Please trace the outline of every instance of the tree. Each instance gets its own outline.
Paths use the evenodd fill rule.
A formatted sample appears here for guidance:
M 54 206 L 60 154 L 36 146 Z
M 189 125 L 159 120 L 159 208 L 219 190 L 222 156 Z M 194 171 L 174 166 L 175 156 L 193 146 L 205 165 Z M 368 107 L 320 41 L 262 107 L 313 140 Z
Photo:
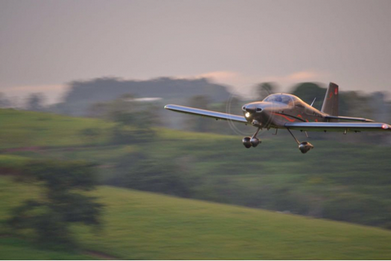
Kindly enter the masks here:
M 87 116 L 89 117 L 100 118 L 104 118 L 107 113 L 109 104 L 104 102 L 96 102 L 98 103 L 94 103 L 88 107 L 87 112 Z
M 8 224 L 15 230 L 34 230 L 36 241 L 42 244 L 53 246 L 65 246 L 74 245 L 75 241 L 72 236 L 69 227 L 70 224 L 77 223 L 99 227 L 101 223 L 99 219 L 103 205 L 95 202 L 95 198 L 84 194 L 82 192 L 94 189 L 96 182 L 94 170 L 94 165 L 80 161 L 67 162 L 59 161 L 36 161 L 28 163 L 23 169 L 22 173 L 17 179 L 18 181 L 29 182 L 41 187 L 43 192 L 40 198 L 26 201 L 21 206 L 17 207 L 13 210 L 12 217 L 8 220 Z
M 92 142 L 96 140 L 100 135 L 101 133 L 101 129 L 97 128 L 95 128 L 89 127 L 91 128 L 86 128 L 81 130 L 80 133 L 86 140 L 88 142 Z
M 12 107 L 12 103 L 6 96 L 6 95 L 1 92 L 0 93 L 0 108 L 8 108 Z
M 256 92 L 257 100 L 262 100 L 268 96 L 269 95 L 276 92 L 278 88 L 275 83 L 269 82 L 263 82 L 265 83 L 261 83 L 256 86 Z
M 143 129 L 150 129 L 151 127 L 160 123 L 159 118 L 158 112 L 161 108 L 153 104 L 138 101 L 133 95 L 129 94 L 125 94 L 112 101 L 95 103 L 89 107 L 88 115 L 92 117 L 98 117 L 116 122 L 124 126 L 132 126 L 137 127 Z
M 184 197 L 191 197 L 194 187 L 198 184 L 198 180 L 187 171 L 175 163 L 169 162 L 151 157 L 146 153 L 141 152 L 126 155 L 117 162 L 117 175 L 114 175 L 109 182 L 111 184 L 117 185 L 139 190 L 155 192 Z
M 316 100 L 313 106 L 318 109 L 320 110 L 323 102 L 324 97 L 326 92 L 326 88 L 324 88 L 320 87 L 317 83 L 308 82 L 304 82 L 299 84 L 294 87 L 292 93 L 300 98 L 305 102 L 309 104 L 311 104 L 316 97 Z
M 43 111 L 44 107 L 45 100 L 46 100 L 45 96 L 41 93 L 31 93 L 27 99 L 26 109 L 28 110 L 35 111 Z

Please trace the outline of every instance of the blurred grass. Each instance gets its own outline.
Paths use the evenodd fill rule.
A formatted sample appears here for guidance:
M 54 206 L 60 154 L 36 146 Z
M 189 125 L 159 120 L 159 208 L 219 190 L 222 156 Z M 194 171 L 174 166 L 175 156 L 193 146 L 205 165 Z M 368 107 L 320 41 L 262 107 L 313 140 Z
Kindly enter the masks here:
M 84 227 L 74 225 L 73 229 L 84 249 L 103 252 L 119 258 L 130 259 L 391 259 L 391 249 L 388 244 L 391 240 L 391 232 L 375 228 L 309 218 L 266 211 L 186 199 L 182 199 L 155 194 L 103 186 L 91 193 L 106 205 L 103 218 L 105 226 L 101 232 L 95 233 Z M 31 189 L 30 185 L 13 183 L 10 177 L 1 177 L 0 196 L 2 198 L 0 212 L 0 220 L 4 221 L 10 208 L 14 206 L 24 198 L 34 197 L 37 192 Z M 17 255 L 12 251 L 1 251 L 1 249 L 25 249 L 29 255 L 28 259 L 37 259 L 60 258 L 73 259 L 72 255 L 56 256 L 57 253 L 41 253 L 22 242 L 9 238 L 1 238 L 0 243 L 0 254 L 3 259 L 24 258 L 24 254 Z
M 3 130 L 0 134 L 0 148 L 27 147 L 19 150 L 7 149 L 2 152 L 27 158 L 51 158 L 67 160 L 86 160 L 98 163 L 100 180 L 105 182 L 115 175 L 117 163 L 120 159 L 125 160 L 133 155 L 142 153 L 156 162 L 172 162 L 179 166 L 185 176 L 195 177 L 202 180 L 203 184 L 195 189 L 196 193 L 193 197 L 235 204 L 266 208 L 272 208 L 274 198 L 260 198 L 259 193 L 270 194 L 279 186 L 284 187 L 287 192 L 277 192 L 291 200 L 291 195 L 295 194 L 310 201 L 314 198 L 328 199 L 346 193 L 364 194 L 373 197 L 382 204 L 391 206 L 391 185 L 390 166 L 391 150 L 386 146 L 379 146 L 357 143 L 344 143 L 326 140 L 310 140 L 315 146 L 314 150 L 306 154 L 301 154 L 292 138 L 282 131 L 275 137 L 272 131 L 263 131 L 260 136 L 263 142 L 256 148 L 245 149 L 241 142 L 241 136 L 233 136 L 204 133 L 185 132 L 154 127 L 156 133 L 149 143 L 138 142 L 131 144 L 110 144 L 113 124 L 98 119 L 78 118 L 35 112 L 8 110 L 0 110 L 0 118 Z M 84 137 L 81 132 L 88 128 L 101 130 L 96 137 Z M 25 141 L 22 141 L 12 135 L 21 130 L 25 133 Z M 329 133 L 328 138 L 344 136 L 338 133 Z M 299 139 L 304 139 L 304 133 L 295 133 Z M 281 207 L 296 213 L 307 214 L 293 209 Z M 27 148 L 29 146 L 37 146 L 45 148 Z M 40 129 L 47 129 L 44 136 Z M 357 137 L 362 134 L 348 134 Z M 219 121 L 213 124 L 225 124 Z M 249 126 L 249 133 L 254 129 Z M 17 160 L 9 158 L 10 162 Z M 371 224 L 370 220 L 365 224 Z
M 101 144 L 108 141 L 106 131 L 114 124 L 105 122 L 101 120 L 71 117 L 52 114 L 27 111 L 18 111 L 11 109 L 0 109 L 0 116 L 1 127 L 0 138 L 0 148 L 30 147 L 35 146 L 71 146 L 91 144 Z M 85 139 L 80 133 L 83 129 L 92 128 L 101 130 L 101 133 L 91 142 Z
M 82 159 L 99 163 L 101 176 L 109 177 L 119 158 L 142 152 L 157 160 L 174 162 L 194 176 L 202 177 L 205 183 L 196 190 L 198 198 L 214 199 L 233 204 L 248 204 L 250 198 L 266 192 L 271 188 L 281 188 L 280 198 L 291 199 L 292 195 L 301 196 L 316 206 L 318 198 L 326 198 L 339 193 L 358 193 L 372 196 L 389 206 L 391 198 L 390 165 L 391 150 L 387 147 L 319 140 L 313 142 L 316 148 L 306 155 L 301 154 L 292 138 L 282 135 L 271 138 L 268 132 L 262 134 L 263 143 L 256 148 L 245 149 L 241 143 L 241 136 L 229 136 L 214 134 L 185 132 L 156 128 L 157 136 L 151 144 L 109 145 L 110 131 L 114 124 L 95 119 L 77 118 L 41 113 L 0 110 L 0 120 L 2 128 L 0 135 L 0 149 L 38 146 L 46 149 L 5 151 L 0 157 L 0 163 L 3 168 L 18 168 L 30 159 L 43 158 L 52 158 L 68 160 Z M 104 218 L 107 222 L 102 233 L 96 235 L 82 227 L 73 227 L 84 248 L 107 253 L 120 258 L 133 259 L 391 259 L 389 245 L 391 232 L 379 229 L 312 219 L 270 212 L 190 200 L 183 200 L 164 196 L 107 187 L 101 187 L 94 193 L 106 206 Z M 18 205 L 21 201 L 40 194 L 34 186 L 13 183 L 10 177 L 0 177 L 0 222 L 5 220 L 11 207 Z M 29 259 L 85 259 L 81 255 L 70 256 L 54 253 L 44 254 L 22 240 L 6 237 L 0 238 L 0 259 L 24 259 L 26 253 L 31 253 Z M 80 132 L 87 128 L 96 128 L 100 130 L 98 135 L 92 139 L 84 137 Z M 255 198 L 255 206 L 268 207 L 264 199 Z M 1 224 L 0 233 L 7 233 L 5 227 Z M 284 194 L 285 188 L 289 188 L 289 194 Z
M 0 155 L 0 166 L 3 168 L 8 168 L 17 169 L 23 166 L 27 161 L 32 160 L 28 157 L 26 157 L 15 155 Z
M 9 110 L 0 110 L 0 119 L 2 123 L 2 130 L 0 134 L 0 148 L 26 147 L 18 150 L 3 150 L 3 163 L 19 161 L 9 155 L 27 158 L 51 158 L 67 160 L 86 160 L 100 164 L 99 174 L 102 182 L 111 178 L 116 170 L 116 165 L 121 158 L 125 161 L 127 157 L 142 153 L 157 162 L 173 162 L 184 171 L 184 176 L 190 176 L 202 179 L 203 185 L 197 189 L 197 198 L 206 199 L 227 197 L 219 201 L 235 204 L 248 205 L 265 208 L 270 207 L 268 202 L 248 202 L 247 198 L 256 196 L 269 188 L 285 185 L 293 193 L 300 194 L 307 193 L 307 198 L 328 198 L 339 193 L 352 192 L 376 197 L 378 201 L 391 205 L 391 176 L 386 174 L 391 172 L 390 162 L 391 150 L 386 146 L 378 146 L 356 143 L 343 143 L 326 140 L 310 140 L 315 146 L 314 150 L 304 155 L 300 153 L 293 139 L 282 132 L 277 136 L 272 135 L 273 131 L 263 131 L 260 136 L 263 142 L 256 148 L 245 149 L 241 142 L 241 136 L 233 136 L 204 133 L 185 132 L 154 127 L 156 133 L 149 143 L 120 144 L 116 145 L 110 144 L 113 124 L 98 119 L 78 118 L 43 113 Z M 88 128 L 100 130 L 99 135 L 92 137 L 84 137 L 81 132 Z M 216 192 L 216 188 L 224 182 L 229 185 L 229 189 Z M 13 135 L 19 131 L 24 131 L 24 142 Z M 343 134 L 329 133 L 329 137 L 339 137 Z M 299 139 L 304 139 L 304 134 L 296 133 Z M 216 195 L 207 195 L 206 190 L 208 190 Z M 27 148 L 30 146 L 37 146 L 42 148 Z M 361 134 L 349 134 L 349 136 L 356 136 Z M 225 124 L 219 121 L 213 124 Z M 249 126 L 249 133 L 254 129 Z M 24 160 L 19 158 L 20 163 Z
M 0 259 L 5 260 L 29 260 L 33 259 L 38 260 L 85 260 L 97 259 L 94 257 L 87 255 L 75 253 L 71 253 L 62 251 L 47 250 L 36 248 L 32 244 L 20 239 L 0 237 Z

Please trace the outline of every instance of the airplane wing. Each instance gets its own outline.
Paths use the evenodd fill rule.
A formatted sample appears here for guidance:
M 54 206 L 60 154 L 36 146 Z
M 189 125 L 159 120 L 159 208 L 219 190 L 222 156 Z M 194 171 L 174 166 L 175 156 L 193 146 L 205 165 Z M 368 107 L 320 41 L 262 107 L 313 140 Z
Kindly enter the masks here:
M 177 105 L 171 104 L 167 104 L 169 105 L 164 106 L 165 109 L 178 112 L 189 114 L 197 115 L 206 117 L 213 118 L 217 120 L 226 120 L 238 122 L 247 124 L 248 123 L 244 116 L 230 114 L 219 112 L 201 109 L 196 108 Z
M 354 121 L 371 122 L 373 122 L 373 120 L 364 118 L 351 117 L 341 116 L 333 116 L 329 115 L 324 117 L 327 119 L 337 120 Z
M 310 131 L 321 131 L 328 132 L 326 131 L 346 132 L 377 131 L 391 131 L 391 125 L 385 123 L 365 122 L 306 122 L 295 122 L 293 123 L 287 123 L 283 126 L 291 130 Z

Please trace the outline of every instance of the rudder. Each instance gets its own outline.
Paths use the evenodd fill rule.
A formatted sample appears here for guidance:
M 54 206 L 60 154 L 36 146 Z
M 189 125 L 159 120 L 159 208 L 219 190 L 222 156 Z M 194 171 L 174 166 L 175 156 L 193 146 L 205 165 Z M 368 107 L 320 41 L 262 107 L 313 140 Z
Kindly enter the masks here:
M 325 96 L 321 110 L 321 112 L 326 113 L 333 116 L 338 116 L 339 112 L 339 86 L 334 83 L 330 82 L 330 83 Z

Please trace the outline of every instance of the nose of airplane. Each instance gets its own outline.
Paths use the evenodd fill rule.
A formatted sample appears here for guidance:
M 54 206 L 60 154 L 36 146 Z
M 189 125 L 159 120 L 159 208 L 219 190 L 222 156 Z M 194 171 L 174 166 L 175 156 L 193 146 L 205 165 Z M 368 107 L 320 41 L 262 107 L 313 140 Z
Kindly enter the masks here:
M 258 113 L 262 112 L 263 108 L 259 105 L 261 104 L 247 104 L 243 106 L 242 109 L 244 111 L 252 113 Z
M 244 116 L 249 120 L 255 118 L 257 114 L 262 112 L 263 108 L 262 108 L 260 103 L 248 103 L 250 104 L 246 104 L 242 107 L 243 113 L 244 111 Z

